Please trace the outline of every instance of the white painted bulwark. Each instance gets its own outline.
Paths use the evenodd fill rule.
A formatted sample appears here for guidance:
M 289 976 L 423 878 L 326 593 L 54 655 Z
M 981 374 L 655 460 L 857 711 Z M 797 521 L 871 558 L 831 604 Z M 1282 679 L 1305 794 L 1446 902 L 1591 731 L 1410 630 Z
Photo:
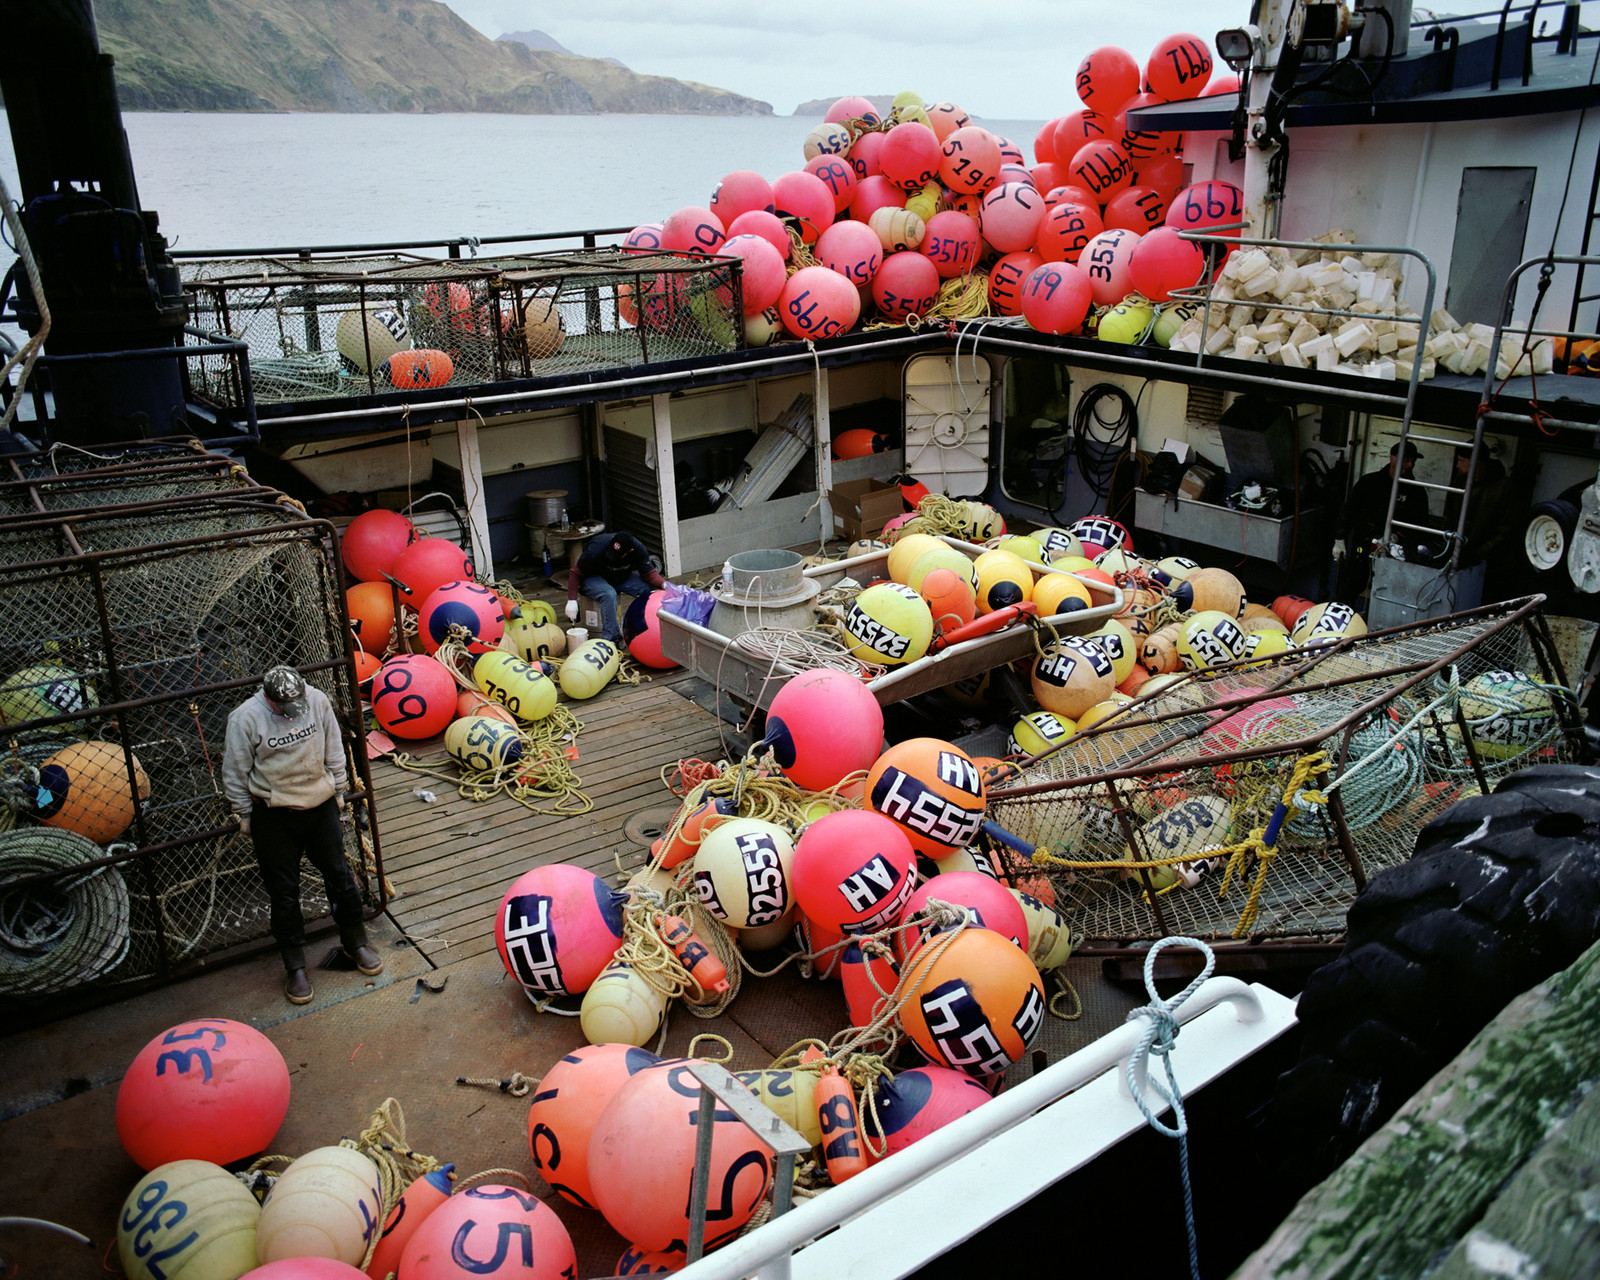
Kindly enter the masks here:
M 464 496 L 467 510 L 472 559 L 479 574 L 492 581 L 495 575 L 483 478 L 484 474 L 479 443 L 479 431 L 475 420 L 468 419 L 456 422 L 456 441 Z
M 654 432 L 655 460 L 662 528 L 662 551 L 666 577 L 674 577 L 683 571 L 677 505 L 673 442 L 672 413 L 669 394 L 656 394 L 651 399 L 651 413 Z

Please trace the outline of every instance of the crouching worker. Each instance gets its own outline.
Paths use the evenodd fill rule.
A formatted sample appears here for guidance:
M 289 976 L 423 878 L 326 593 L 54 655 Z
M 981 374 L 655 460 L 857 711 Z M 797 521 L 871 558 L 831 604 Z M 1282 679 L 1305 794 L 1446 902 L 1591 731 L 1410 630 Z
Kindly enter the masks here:
M 384 962 L 368 942 L 360 893 L 344 856 L 340 819 L 348 784 L 344 751 L 330 699 L 291 667 L 280 665 L 265 672 L 260 689 L 229 715 L 223 766 L 224 792 L 244 834 L 249 834 L 271 904 L 271 927 L 287 971 L 285 992 L 291 1004 L 305 1004 L 314 997 L 304 961 L 305 929 L 300 900 L 300 863 L 307 857 L 321 874 L 344 949 L 364 975 L 381 973 Z
M 566 614 L 569 621 L 576 621 L 578 614 L 577 597 L 580 589 L 599 605 L 601 638 L 618 642 L 623 638 L 618 615 L 618 591 L 636 598 L 666 585 L 666 579 L 652 566 L 646 547 L 629 532 L 599 534 L 587 543 L 580 557 L 570 570 Z

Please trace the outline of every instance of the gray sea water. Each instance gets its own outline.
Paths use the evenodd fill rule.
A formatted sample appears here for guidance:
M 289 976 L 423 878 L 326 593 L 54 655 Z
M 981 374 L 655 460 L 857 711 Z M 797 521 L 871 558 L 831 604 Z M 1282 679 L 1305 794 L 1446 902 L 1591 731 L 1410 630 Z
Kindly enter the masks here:
M 184 249 L 229 249 L 532 234 L 623 226 L 661 219 L 685 204 L 705 204 L 723 173 L 752 168 L 770 179 L 804 164 L 803 139 L 816 120 L 792 117 L 406 115 L 127 113 L 125 124 L 143 206 L 160 212 L 163 231 Z M 983 126 L 1017 141 L 1028 156 L 1041 121 L 981 121 Z M 21 199 L 8 126 L 0 131 L 0 174 Z

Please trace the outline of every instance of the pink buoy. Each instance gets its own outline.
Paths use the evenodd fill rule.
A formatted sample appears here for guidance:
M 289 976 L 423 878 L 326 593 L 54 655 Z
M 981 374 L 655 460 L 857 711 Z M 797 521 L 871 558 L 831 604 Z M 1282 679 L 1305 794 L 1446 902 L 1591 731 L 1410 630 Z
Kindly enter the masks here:
M 760 236 L 778 251 L 783 261 L 787 262 L 792 250 L 792 243 L 782 220 L 773 213 L 761 210 L 746 212 L 735 219 L 728 229 L 729 239 L 748 234 Z
M 833 194 L 826 184 L 814 174 L 800 170 L 781 175 L 773 184 L 775 214 L 786 224 L 798 230 L 805 245 L 814 243 L 822 231 L 832 224 L 836 212 Z
M 490 589 L 474 581 L 459 580 L 443 584 L 432 592 L 423 603 L 418 614 L 418 636 L 427 652 L 435 653 L 447 638 L 452 625 L 462 627 L 469 633 L 468 652 L 481 654 L 496 646 L 504 632 L 505 621 L 500 598 Z
M 790 871 L 791 887 L 804 915 L 821 926 L 849 934 L 874 932 L 896 922 L 916 886 L 916 853 L 906 832 L 892 819 L 871 810 L 843 810 L 825 815 L 806 828 L 798 841 Z
M 1003 163 L 997 178 L 997 185 L 1014 182 L 1025 184 L 1037 190 L 1031 170 L 1025 166 L 1018 164 Z
M 803 268 L 788 278 L 780 296 L 779 313 L 785 328 L 797 338 L 828 338 L 847 331 L 859 318 L 860 298 L 856 288 L 842 276 L 825 266 Z
M 1183 238 L 1176 229 L 1162 226 L 1144 235 L 1135 247 L 1129 260 L 1129 270 L 1132 286 L 1153 302 L 1169 301 L 1173 289 L 1186 288 L 1200 283 L 1205 273 L 1205 252 L 1200 244 Z
M 627 1044 L 585 1045 L 562 1057 L 541 1079 L 529 1107 L 527 1129 L 531 1160 L 548 1185 L 564 1199 L 585 1208 L 594 1208 L 593 1191 L 588 1172 L 588 1147 L 595 1123 L 615 1093 L 635 1074 L 661 1061 L 654 1053 Z
M 941 142 L 945 140 L 953 133 L 971 125 L 971 116 L 963 109 L 952 102 L 939 102 L 927 106 L 926 111 L 930 126 Z
M 1103 203 L 1132 183 L 1132 167 L 1130 159 L 1119 143 L 1107 137 L 1086 142 L 1074 155 L 1067 167 L 1069 180 L 1086 187 Z
M 893 1079 L 878 1082 L 875 1095 L 876 1124 L 887 1145 L 887 1154 L 892 1155 L 990 1101 L 990 1095 L 979 1082 L 963 1072 L 942 1066 L 928 1065 L 894 1073 Z
M 883 263 L 883 247 L 876 232 L 866 224 L 846 219 L 827 228 L 818 239 L 813 253 L 821 264 L 842 276 L 858 288 L 869 285 Z
M 850 215 L 854 220 L 869 224 L 873 213 L 882 208 L 905 208 L 906 193 L 879 174 L 859 180 L 851 196 Z
M 765 738 L 785 776 L 802 789 L 825 791 L 853 772 L 869 769 L 882 750 L 884 715 L 875 697 L 861 680 L 840 670 L 818 669 L 795 675 L 778 690 L 767 713 Z
M 1169 154 L 1157 156 L 1140 162 L 1136 169 L 1134 184 L 1156 190 L 1163 196 L 1169 209 L 1183 183 L 1184 162 L 1181 157 Z
M 938 178 L 942 155 L 940 140 L 930 127 L 915 121 L 909 121 L 895 126 L 885 134 L 878 158 L 882 176 L 905 191 L 916 191 Z
M 981 240 L 978 224 L 974 218 L 954 210 L 947 210 L 936 214 L 928 220 L 920 252 L 932 261 L 942 278 L 952 278 L 970 272 L 976 263 Z
M 1045 122 L 1036 134 L 1033 145 L 1033 151 L 1036 165 L 1055 161 L 1054 135 L 1060 121 L 1058 117 Z
M 1057 163 L 1041 163 L 1032 167 L 1030 174 L 1037 189 L 1044 191 L 1063 185 L 1068 179 L 1064 165 Z
M 718 217 L 709 210 L 701 207 L 685 206 L 669 216 L 663 225 L 662 249 L 698 258 L 717 254 L 726 237 L 725 227 Z
M 1046 212 L 1045 200 L 1030 183 L 1006 183 L 990 189 L 981 200 L 979 224 L 982 237 L 1000 254 L 1021 252 L 1033 247 Z
M 1143 234 L 1154 228 L 1163 226 L 1168 201 L 1152 187 L 1131 186 L 1111 199 L 1105 206 L 1103 217 L 1105 230 L 1120 227 Z
M 405 549 L 395 562 L 391 572 L 398 583 L 401 602 L 417 609 L 433 591 L 447 582 L 471 580 L 475 575 L 471 558 L 459 547 L 443 538 L 422 537 Z
M 400 654 L 386 660 L 372 679 L 371 704 L 378 723 L 392 736 L 413 740 L 425 739 L 440 733 L 456 716 L 458 686 L 449 671 L 433 657 L 423 654 Z
M 1047 211 L 1062 203 L 1073 203 L 1097 209 L 1098 203 L 1087 189 L 1073 184 L 1062 184 L 1049 189 L 1045 194 Z
M 497 947 L 506 970 L 533 997 L 582 994 L 614 957 L 622 939 L 624 895 L 614 890 L 591 871 L 569 864 L 551 864 L 531 869 L 516 880 L 504 896 L 497 912 L 495 928 Z
M 916 517 L 914 512 L 908 512 L 889 518 L 882 531 L 885 536 L 893 533 Z
M 843 951 L 838 973 L 844 993 L 851 1026 L 862 1027 L 869 1025 L 887 995 L 892 996 L 898 981 L 899 969 L 892 957 L 879 954 L 865 955 L 859 942 L 851 941 Z
M 1181 131 L 1137 130 L 1129 123 L 1127 113 L 1142 108 L 1159 104 L 1162 100 L 1151 94 L 1141 94 L 1131 100 L 1117 118 L 1120 128 L 1119 136 L 1123 147 L 1137 167 L 1140 162 L 1156 156 L 1170 154 L 1176 149 L 1182 138 Z
M 1031 273 L 1044 264 L 1042 257 L 1031 251 L 1008 253 L 997 261 L 990 270 L 989 285 L 989 297 L 991 305 L 996 314 L 1010 316 L 1021 315 L 1022 285 Z
M 1002 163 L 999 146 L 993 135 L 978 126 L 958 127 L 943 138 L 939 175 L 945 186 L 955 192 L 963 194 L 981 194 L 993 185 Z
M 641 1250 L 658 1250 L 688 1239 L 691 1178 L 695 1162 L 700 1085 L 682 1059 L 641 1070 L 622 1085 L 595 1123 L 587 1156 L 595 1203 L 612 1227 Z M 761 1203 L 769 1186 L 774 1161 L 770 1149 L 732 1113 L 718 1107 L 712 1123 L 709 1181 L 711 1211 L 706 1224 L 706 1246 L 713 1247 L 737 1234 Z
M 1105 46 L 1094 50 L 1082 59 L 1076 73 L 1076 93 L 1086 109 L 1105 115 L 1115 115 L 1128 100 L 1140 92 L 1140 66 L 1128 51 L 1118 46 Z
M 1079 257 L 1078 264 L 1088 277 L 1096 306 L 1114 305 L 1125 297 L 1132 287 L 1129 266 L 1132 253 L 1142 237 L 1122 227 L 1101 232 L 1085 245 Z
M 483 1183 L 452 1196 L 424 1219 L 402 1253 L 399 1274 L 409 1280 L 464 1280 L 490 1274 L 505 1280 L 559 1280 L 576 1274 L 576 1254 L 570 1234 L 554 1210 L 537 1197 L 517 1187 Z
M 1209 44 L 1200 37 L 1186 34 L 1175 34 L 1160 42 L 1152 52 L 1146 66 L 1146 81 L 1150 92 L 1165 101 L 1176 101 L 1194 98 L 1202 94 L 1210 79 L 1214 64 Z
M 1010 139 L 1002 135 L 993 135 L 1000 150 L 1002 166 L 1012 165 L 1020 167 L 1026 167 L 1026 159 L 1019 145 Z
M 376 508 L 358 515 L 345 529 L 340 542 L 341 557 L 347 571 L 358 582 L 379 582 L 390 572 L 401 555 L 417 537 L 416 529 L 410 520 L 400 513 Z
M 1201 230 L 1209 228 L 1221 228 L 1214 233 L 1229 238 L 1238 238 L 1241 230 L 1235 225 L 1243 220 L 1244 206 L 1242 190 L 1233 184 L 1218 179 L 1184 188 L 1171 203 L 1165 219 L 1166 225 L 1178 230 Z
M 677 667 L 678 663 L 664 654 L 661 642 L 661 626 L 658 616 L 659 610 L 665 599 L 665 593 L 658 591 L 651 594 L 644 605 L 645 629 L 633 637 L 628 643 L 629 653 L 641 664 L 656 669 L 669 669 Z
M 773 198 L 771 184 L 759 173 L 748 169 L 732 171 L 723 177 L 711 195 L 709 209 L 725 229 L 741 214 L 752 211 L 773 211 Z
M 338 1259 L 308 1256 L 284 1258 L 262 1265 L 243 1274 L 239 1280 L 367 1280 L 367 1273 Z
M 1214 76 L 1208 83 L 1200 96 L 1217 96 L 1225 94 L 1236 94 L 1240 86 L 1240 81 L 1238 75 L 1232 72 L 1226 72 Z
M 861 135 L 853 144 L 849 152 L 848 159 L 855 171 L 857 181 L 881 174 L 879 158 L 885 135 L 879 131 Z
M 1105 229 L 1098 209 L 1094 203 L 1079 204 L 1069 201 L 1063 201 L 1050 208 L 1041 223 L 1036 240 L 1036 251 L 1045 263 L 1064 262 L 1076 264 L 1085 245 Z
M 155 1037 L 133 1058 L 118 1088 L 115 1107 L 116 1135 L 132 1161 L 147 1171 L 175 1160 L 199 1160 L 223 1165 L 266 1149 L 284 1120 L 290 1100 L 290 1078 L 281 1052 L 263 1033 L 245 1024 L 219 1017 L 184 1021 Z
M 660 249 L 663 229 L 663 223 L 654 222 L 638 225 L 624 238 L 623 249 L 636 252 L 653 252 Z
M 859 119 L 871 124 L 879 123 L 881 119 L 880 113 L 870 100 L 861 96 L 844 96 L 835 101 L 824 116 L 824 123 L 845 123 L 853 119 Z
M 906 922 L 933 897 L 965 910 L 970 925 L 992 930 L 1014 942 L 1026 952 L 1028 945 L 1027 921 L 1021 906 L 1009 889 L 993 877 L 980 871 L 949 871 L 932 877 L 914 891 L 902 912 L 901 921 Z M 895 934 L 894 946 L 901 961 L 909 958 L 923 941 L 941 931 L 926 923 L 918 930 Z
M 848 160 L 835 155 L 822 154 L 807 162 L 803 169 L 823 181 L 833 195 L 835 214 L 842 213 L 850 206 L 856 184 L 855 170 Z
M 777 303 L 786 279 L 786 271 L 783 257 L 770 241 L 758 234 L 743 233 L 730 237 L 721 250 L 722 256 L 737 257 L 742 261 L 743 312 L 747 317 L 763 311 Z
M 940 283 L 939 273 L 935 265 L 921 252 L 908 251 L 888 255 L 871 283 L 873 299 L 881 315 L 890 320 L 901 321 L 913 314 L 920 316 L 925 315 L 936 299 Z
M 1088 278 L 1077 266 L 1063 262 L 1047 262 L 1029 275 L 1022 286 L 1021 313 L 1033 329 L 1041 332 L 1062 335 L 1080 331 L 1094 296 Z

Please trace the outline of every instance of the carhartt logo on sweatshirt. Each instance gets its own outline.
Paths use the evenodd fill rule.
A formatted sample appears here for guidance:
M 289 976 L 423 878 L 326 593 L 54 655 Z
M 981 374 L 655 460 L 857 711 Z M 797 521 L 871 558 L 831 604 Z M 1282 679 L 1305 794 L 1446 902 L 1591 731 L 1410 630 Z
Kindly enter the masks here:
M 310 737 L 317 731 L 317 726 L 313 724 L 281 737 L 268 737 L 264 743 L 271 748 L 286 747 L 305 740 Z

